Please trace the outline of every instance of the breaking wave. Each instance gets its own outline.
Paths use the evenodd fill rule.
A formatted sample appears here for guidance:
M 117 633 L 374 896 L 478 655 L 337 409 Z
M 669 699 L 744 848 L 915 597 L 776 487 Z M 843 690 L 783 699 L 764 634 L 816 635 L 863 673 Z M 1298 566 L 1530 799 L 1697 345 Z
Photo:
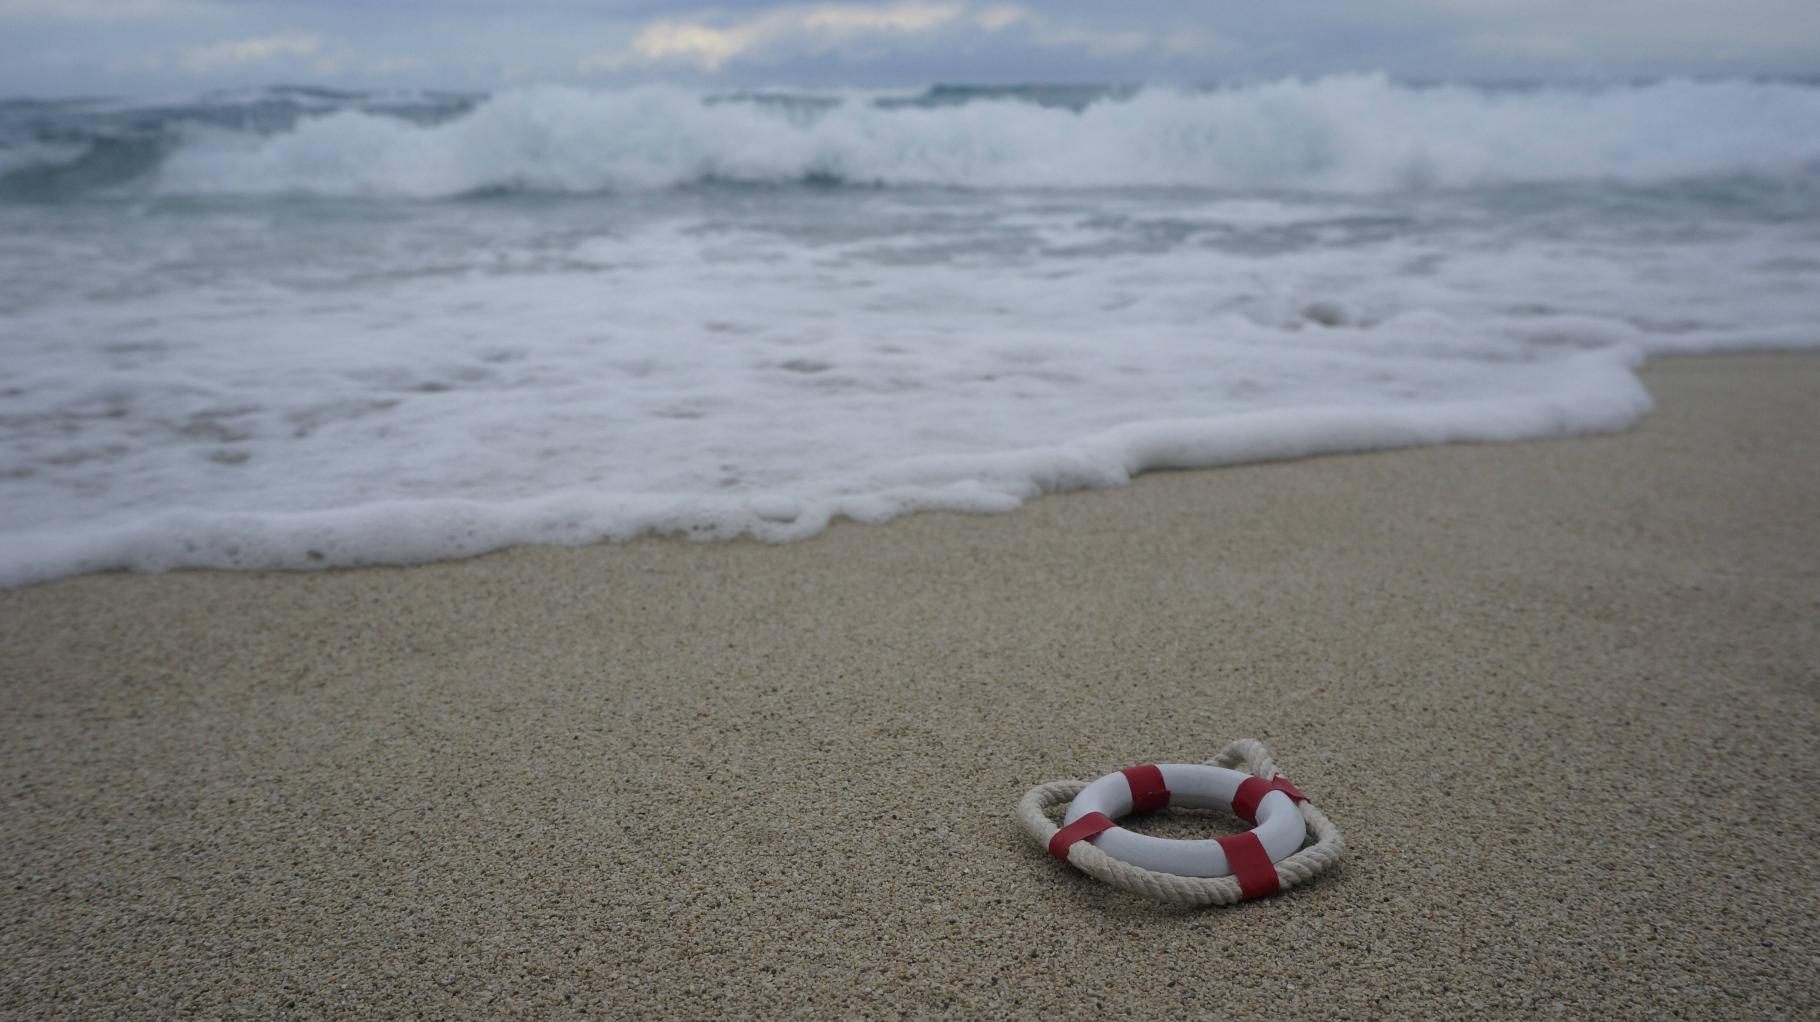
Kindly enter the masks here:
M 1375 74 L 1196 91 L 1103 92 L 1071 103 L 999 90 L 961 98 L 932 92 L 917 100 L 716 96 L 661 87 L 607 92 L 551 87 L 511 91 L 454 105 L 441 117 L 368 104 L 306 110 L 275 129 L 189 120 L 167 133 L 155 157 L 114 139 L 56 165 L 86 180 L 115 184 L 126 176 L 159 193 L 185 195 L 288 194 L 432 199 L 502 191 L 589 193 L 661 189 L 711 182 L 989 188 L 1170 187 L 1367 192 L 1589 180 L 1645 183 L 1724 174 L 1790 175 L 1820 169 L 1820 87 L 1796 82 L 1668 80 L 1634 85 L 1492 89 L 1463 85 L 1413 86 Z M 40 184 L 56 167 L 13 168 Z

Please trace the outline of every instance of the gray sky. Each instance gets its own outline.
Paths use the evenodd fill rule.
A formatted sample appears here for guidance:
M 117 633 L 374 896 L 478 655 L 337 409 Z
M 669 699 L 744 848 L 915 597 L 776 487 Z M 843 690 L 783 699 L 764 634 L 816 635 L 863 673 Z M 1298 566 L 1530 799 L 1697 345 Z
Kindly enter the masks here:
M 907 86 L 937 81 L 1185 83 L 1354 71 L 1385 71 L 1405 77 L 1592 78 L 1659 74 L 1820 73 L 1820 0 L 1292 0 L 1288 2 L 903 0 L 785 3 L 736 0 L 710 4 L 629 0 L 0 0 L 0 94 L 184 94 L 217 87 L 279 83 L 484 89 L 539 81 L 609 86 L 656 81 L 696 85 Z

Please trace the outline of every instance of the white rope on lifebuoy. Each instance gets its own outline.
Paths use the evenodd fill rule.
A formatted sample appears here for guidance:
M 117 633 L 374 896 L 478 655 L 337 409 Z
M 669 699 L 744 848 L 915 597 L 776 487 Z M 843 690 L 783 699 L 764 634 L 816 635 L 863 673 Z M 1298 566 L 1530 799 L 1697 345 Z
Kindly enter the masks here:
M 1239 878 L 1232 875 L 1217 841 L 1176 841 L 1137 834 L 1109 826 L 1090 839 L 1076 840 L 1066 849 L 1067 862 L 1086 873 L 1119 888 L 1169 902 L 1192 905 L 1228 905 L 1247 899 Z M 1272 790 L 1257 802 L 1258 827 L 1253 831 L 1274 869 L 1278 890 L 1299 885 L 1339 863 L 1345 844 L 1337 827 L 1309 801 L 1294 802 L 1280 790 Z M 1034 786 L 1021 800 L 1016 813 L 1025 830 L 1046 849 L 1060 830 L 1044 810 L 1085 796 L 1087 803 L 1071 807 L 1064 826 L 1098 811 L 1114 819 L 1132 810 L 1133 791 L 1117 773 L 1090 784 L 1078 781 L 1060 781 Z M 1245 763 L 1253 776 L 1269 781 L 1278 775 L 1270 752 L 1255 739 L 1240 739 L 1232 743 L 1205 767 L 1218 768 L 1218 774 L 1161 766 L 1169 785 L 1168 797 L 1175 805 L 1229 806 L 1243 775 L 1231 769 Z M 1187 872 L 1149 868 L 1145 865 L 1182 866 Z M 1310 832 L 1315 843 L 1299 847 Z

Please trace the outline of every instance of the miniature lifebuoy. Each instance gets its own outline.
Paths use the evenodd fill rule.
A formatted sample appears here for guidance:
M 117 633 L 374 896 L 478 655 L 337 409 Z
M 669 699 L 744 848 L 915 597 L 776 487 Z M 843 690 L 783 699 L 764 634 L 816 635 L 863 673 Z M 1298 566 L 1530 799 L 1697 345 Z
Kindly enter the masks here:
M 1344 849 L 1340 833 L 1291 782 L 1276 773 L 1267 749 L 1253 739 L 1240 739 L 1209 764 L 1148 764 L 1109 774 L 1090 783 L 1060 781 L 1034 787 L 1019 804 L 1019 816 L 1027 831 L 1053 855 L 1100 879 L 1152 897 L 1192 904 L 1229 904 L 1270 894 L 1307 880 L 1337 863 Z M 1249 831 L 1208 840 L 1178 840 L 1142 835 L 1118 826 L 1116 820 L 1131 813 L 1172 806 L 1228 810 L 1255 826 Z M 1059 828 L 1043 810 L 1064 802 L 1070 803 Z M 1255 774 L 1229 768 L 1246 762 Z M 1314 842 L 1304 847 L 1312 831 Z
M 1306 799 L 1286 780 L 1267 781 L 1250 774 L 1214 766 L 1190 764 L 1159 764 L 1140 766 L 1109 774 L 1091 783 L 1074 798 L 1050 851 L 1063 859 L 1074 840 L 1091 840 L 1111 857 L 1145 869 L 1185 877 L 1217 877 L 1237 874 L 1233 859 L 1255 863 L 1258 857 L 1238 845 L 1260 845 L 1270 866 L 1299 850 L 1307 833 L 1305 823 L 1293 802 Z M 1257 826 L 1245 834 L 1206 840 L 1169 839 L 1139 834 L 1111 823 L 1133 812 L 1159 809 L 1168 805 L 1208 809 L 1228 809 Z M 1083 833 L 1090 826 L 1097 831 L 1090 837 Z

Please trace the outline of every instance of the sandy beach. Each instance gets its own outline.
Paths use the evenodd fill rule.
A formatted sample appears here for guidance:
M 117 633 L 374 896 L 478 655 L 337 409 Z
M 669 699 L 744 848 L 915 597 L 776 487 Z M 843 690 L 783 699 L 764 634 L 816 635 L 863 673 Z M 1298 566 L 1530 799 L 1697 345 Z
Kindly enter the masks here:
M 1814 1017 L 1820 999 L 1820 356 L 1661 359 L 1644 372 L 1659 408 L 1628 434 L 1493 447 L 1450 447 L 1146 476 L 1127 489 L 1052 496 L 1005 517 L 922 515 L 879 526 L 842 525 L 795 546 L 655 540 L 587 549 L 530 549 L 425 567 L 284 574 L 103 575 L 0 593 L 2 1013 L 8 1017 L 970 1017 L 1125 1018 Z M 1013 825 L 1012 808 L 1029 785 L 1147 762 L 1203 760 L 1238 736 L 1256 736 L 1346 834 L 1349 855 L 1336 873 L 1282 896 L 1222 910 L 1165 908 L 1104 887 L 1045 856 Z M 1151 821 L 1150 832 L 1183 835 L 1226 824 L 1184 815 Z

